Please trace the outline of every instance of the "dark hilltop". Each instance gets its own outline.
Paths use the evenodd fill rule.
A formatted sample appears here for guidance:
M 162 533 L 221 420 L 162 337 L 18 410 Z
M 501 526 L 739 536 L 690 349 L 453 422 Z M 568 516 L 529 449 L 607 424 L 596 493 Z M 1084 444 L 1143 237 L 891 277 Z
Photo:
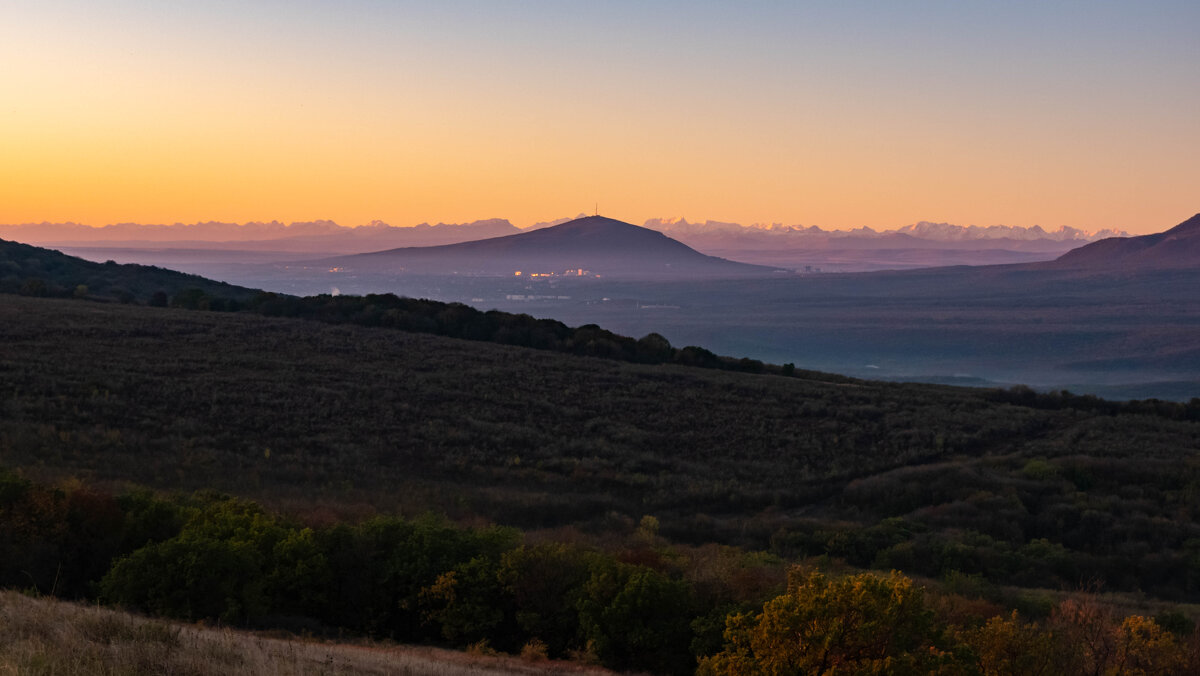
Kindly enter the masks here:
M 635 278 L 737 277 L 773 275 L 784 271 L 777 268 L 742 263 L 703 254 L 657 231 L 602 216 L 589 216 L 535 231 L 456 244 L 426 247 L 410 247 L 317 261 L 322 265 L 345 267 L 349 272 L 497 276 L 541 274 Z
M 1048 268 L 1064 269 L 1125 270 L 1150 270 L 1200 267 L 1200 213 L 1164 232 L 1144 236 L 1107 238 L 1072 250 L 1044 266 Z

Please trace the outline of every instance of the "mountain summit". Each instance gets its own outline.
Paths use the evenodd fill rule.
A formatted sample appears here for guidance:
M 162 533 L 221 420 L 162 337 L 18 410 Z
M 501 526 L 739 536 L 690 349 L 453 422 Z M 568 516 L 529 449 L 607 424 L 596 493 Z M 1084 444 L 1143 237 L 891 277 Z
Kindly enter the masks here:
M 753 276 L 773 274 L 778 269 L 741 263 L 702 254 L 682 243 L 656 231 L 606 217 L 590 216 L 529 232 L 443 246 L 400 248 L 321 261 L 357 272 L 427 274 L 457 274 L 491 276 L 511 276 L 515 274 L 563 274 L 570 270 L 607 276 L 633 278 Z
M 1109 238 L 1072 250 L 1046 266 L 1065 269 L 1130 270 L 1184 268 L 1200 268 L 1200 213 L 1162 233 L 1126 238 Z

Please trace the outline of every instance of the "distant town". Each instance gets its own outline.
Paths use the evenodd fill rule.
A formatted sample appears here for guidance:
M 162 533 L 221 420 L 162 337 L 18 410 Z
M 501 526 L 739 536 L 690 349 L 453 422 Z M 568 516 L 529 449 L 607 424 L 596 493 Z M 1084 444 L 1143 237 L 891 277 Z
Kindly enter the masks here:
M 569 269 L 561 273 L 555 272 L 525 272 L 518 270 L 514 272 L 514 276 L 523 276 L 533 278 L 573 277 L 593 277 L 600 278 L 602 275 L 594 274 L 588 270 L 580 268 L 581 269 Z

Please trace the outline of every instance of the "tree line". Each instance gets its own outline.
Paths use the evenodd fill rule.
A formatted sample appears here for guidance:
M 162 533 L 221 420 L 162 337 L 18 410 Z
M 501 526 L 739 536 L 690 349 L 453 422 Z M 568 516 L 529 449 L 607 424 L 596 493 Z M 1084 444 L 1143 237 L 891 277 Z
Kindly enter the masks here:
M 714 575 L 707 565 L 681 564 L 679 555 L 657 537 L 654 519 L 644 519 L 629 545 L 613 550 L 549 541 L 533 543 L 511 527 L 459 527 L 439 518 L 378 516 L 356 523 L 309 526 L 272 514 L 253 502 L 212 493 L 163 497 L 139 490 L 113 495 L 73 481 L 54 486 L 38 484 L 9 471 L 0 473 L 0 585 L 71 598 L 90 598 L 171 618 L 325 633 L 347 631 L 381 638 L 587 660 L 616 669 L 713 675 L 882 673 L 895 674 L 1186 674 L 1200 668 L 1200 647 L 1193 623 L 1180 613 L 1124 617 L 1084 595 L 1065 599 L 1039 622 L 982 602 L 923 588 L 901 574 L 829 574 L 810 567 L 793 567 L 785 590 L 755 579 L 752 566 L 727 566 Z

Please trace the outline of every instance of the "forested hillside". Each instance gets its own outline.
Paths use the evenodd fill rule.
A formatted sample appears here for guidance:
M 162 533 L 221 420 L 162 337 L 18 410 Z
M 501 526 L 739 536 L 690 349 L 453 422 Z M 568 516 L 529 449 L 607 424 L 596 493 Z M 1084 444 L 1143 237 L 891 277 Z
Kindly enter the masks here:
M 353 631 L 413 640 L 547 653 L 663 673 L 741 673 L 777 657 L 766 649 L 773 615 L 816 612 L 783 593 L 782 571 L 792 560 L 892 570 L 939 579 L 952 596 L 926 604 L 904 578 L 793 576 L 795 599 L 829 595 L 824 623 L 889 599 L 913 599 L 878 610 L 900 624 L 855 630 L 894 637 L 916 669 L 979 674 L 988 650 L 1009 651 L 1074 672 L 1119 657 L 1161 665 L 1160 673 L 1185 673 L 1194 659 L 1191 611 L 1169 605 L 1200 600 L 1200 460 L 1200 403 L 1114 402 L 1073 395 L 860 381 L 802 371 L 752 373 L 591 357 L 361 325 L 362 315 L 323 315 L 325 321 L 0 295 L 0 465 L 10 470 L 0 483 L 3 585 L 102 599 L 177 617 Z M 1046 592 L 1084 588 L 1126 592 L 1160 608 L 1159 618 L 1122 620 L 1116 610 Z M 1126 653 L 1070 653 L 1065 647 L 1079 631 L 1097 632 Z M 313 307 L 369 309 L 369 299 L 326 300 Z M 554 572 L 557 588 L 523 587 Z M 213 489 L 260 501 L 264 507 L 212 493 Z M 185 493 L 164 498 L 130 486 Z
M 7 297 L 1 305 L 0 462 L 51 476 L 73 474 L 93 480 L 130 480 L 161 488 L 218 488 L 287 506 L 300 498 L 413 512 L 432 509 L 531 529 L 571 525 L 597 532 L 656 516 L 663 534 L 684 541 L 737 543 L 790 555 L 827 553 L 853 562 L 939 576 L 954 570 L 1003 582 L 1056 587 L 1097 579 L 1114 589 L 1138 589 L 1168 598 L 1200 600 L 1200 569 L 1195 565 L 1200 476 L 1200 402 L 1111 404 L 1095 398 L 936 386 L 753 375 L 665 365 L 640 365 L 389 330 L 261 317 Z

